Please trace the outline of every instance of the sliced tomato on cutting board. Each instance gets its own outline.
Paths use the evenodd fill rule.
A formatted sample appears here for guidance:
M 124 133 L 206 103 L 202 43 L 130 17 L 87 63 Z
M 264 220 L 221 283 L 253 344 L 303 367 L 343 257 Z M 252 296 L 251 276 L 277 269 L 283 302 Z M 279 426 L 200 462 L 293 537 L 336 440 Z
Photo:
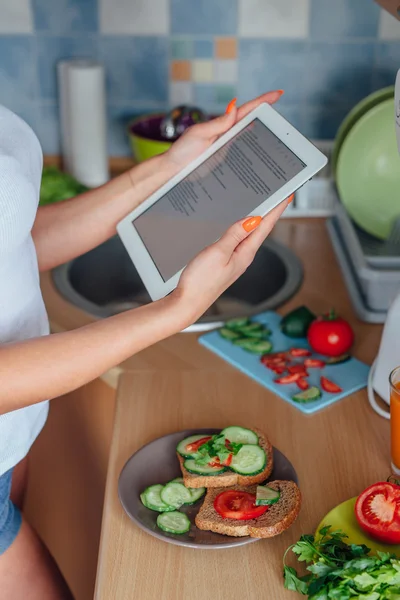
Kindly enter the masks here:
M 386 544 L 400 544 L 400 486 L 387 482 L 383 482 L 372 485 L 368 488 L 358 497 L 355 507 L 355 514 L 360 527 L 372 537 Z
M 322 368 L 325 366 L 325 362 L 319 359 L 307 358 L 304 362 L 304 366 L 307 368 Z
M 292 348 L 289 350 L 289 354 L 293 357 L 297 358 L 298 357 L 306 357 L 311 356 L 311 352 L 307 349 L 303 348 Z
M 294 374 L 285 375 L 279 378 L 275 379 L 275 383 L 285 385 L 295 383 L 303 376 L 299 373 L 292 373 Z
M 300 377 L 296 382 L 297 386 L 302 390 L 307 390 L 310 386 L 308 382 L 304 377 Z
M 248 520 L 255 519 L 263 515 L 268 510 L 268 506 L 255 506 L 256 496 L 244 491 L 227 490 L 218 494 L 214 501 L 214 508 L 219 515 L 224 518 L 238 520 Z
M 321 387 L 325 392 L 333 394 L 343 392 L 342 388 L 332 381 L 327 378 L 323 376 L 322 375 L 320 379 Z

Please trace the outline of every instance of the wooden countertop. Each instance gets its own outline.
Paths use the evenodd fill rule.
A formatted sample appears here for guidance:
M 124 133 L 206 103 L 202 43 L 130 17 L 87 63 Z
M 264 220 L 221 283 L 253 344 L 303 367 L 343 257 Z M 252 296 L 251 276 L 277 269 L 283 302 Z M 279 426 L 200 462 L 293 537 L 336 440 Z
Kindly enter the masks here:
M 367 485 L 388 475 L 389 469 L 389 424 L 370 409 L 365 390 L 358 393 L 313 416 L 305 416 L 271 393 L 254 383 L 198 344 L 196 335 L 180 334 L 129 359 L 112 373 L 111 380 L 115 384 L 120 375 L 113 440 L 109 464 L 96 592 L 96 600 L 154 600 L 203 600 L 209 596 L 217 600 L 278 600 L 297 596 L 284 590 L 282 579 L 282 557 L 285 548 L 303 533 L 313 532 L 319 521 L 334 505 L 356 494 Z M 145 443 L 170 432 L 192 427 L 221 427 L 234 422 L 250 427 L 256 425 L 268 433 L 273 443 L 288 456 L 297 470 L 304 498 L 301 514 L 296 524 L 282 536 L 235 549 L 215 552 L 186 549 L 163 543 L 142 532 L 126 516 L 117 498 L 117 483 L 120 471 L 126 460 Z M 381 334 L 381 326 L 362 324 L 355 317 L 322 220 L 296 220 L 282 219 L 274 231 L 274 238 L 292 248 L 303 261 L 305 276 L 303 287 L 297 295 L 280 310 L 286 311 L 300 304 L 306 304 L 317 313 L 333 306 L 353 324 L 356 334 L 355 355 L 370 364 L 376 354 Z M 54 330 L 70 329 L 90 322 L 88 316 L 62 300 L 54 290 L 50 278 L 47 274 L 42 280 L 44 296 Z

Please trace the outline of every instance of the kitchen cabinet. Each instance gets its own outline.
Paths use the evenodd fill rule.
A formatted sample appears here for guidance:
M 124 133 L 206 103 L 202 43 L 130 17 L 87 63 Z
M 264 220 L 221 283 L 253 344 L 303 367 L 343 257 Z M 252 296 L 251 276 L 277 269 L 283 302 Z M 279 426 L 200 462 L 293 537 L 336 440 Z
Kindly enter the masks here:
M 93 600 L 105 486 L 114 416 L 115 402 L 115 390 L 101 380 L 97 380 L 65 396 L 52 401 L 48 420 L 41 434 L 33 446 L 29 459 L 29 477 L 25 508 L 27 518 L 40 535 L 57 561 L 77 600 Z

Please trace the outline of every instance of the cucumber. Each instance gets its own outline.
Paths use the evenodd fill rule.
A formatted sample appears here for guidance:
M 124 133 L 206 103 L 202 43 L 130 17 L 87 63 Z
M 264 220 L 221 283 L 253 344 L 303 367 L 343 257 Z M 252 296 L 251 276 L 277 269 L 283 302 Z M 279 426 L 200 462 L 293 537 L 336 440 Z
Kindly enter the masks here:
M 184 485 L 184 481 L 183 477 L 178 477 L 174 479 L 169 483 L 174 483 L 176 482 L 180 483 Z
M 319 388 L 315 386 L 313 386 L 308 389 L 300 393 L 294 395 L 292 398 L 295 402 L 304 403 L 306 403 L 314 401 L 320 398 L 321 396 L 321 392 Z
M 178 444 L 177 449 L 176 449 L 179 454 L 184 457 L 191 457 L 196 455 L 197 453 L 196 452 L 192 453 L 191 453 L 186 450 L 186 446 L 191 443 L 193 443 L 203 438 L 208 437 L 206 434 L 198 434 L 187 437 Z
M 266 505 L 268 506 L 274 504 L 279 500 L 280 496 L 280 492 L 267 486 L 257 486 L 256 495 L 256 506 L 262 506 Z
M 163 501 L 161 497 L 161 493 L 164 487 L 164 486 L 160 484 L 156 484 L 149 487 L 140 495 L 140 498 L 145 507 L 151 510 L 159 512 L 167 512 L 175 510 L 175 508 L 170 506 Z
M 350 360 L 351 356 L 348 354 L 343 354 L 343 355 L 336 357 L 331 357 L 327 359 L 326 360 L 326 364 L 329 365 L 334 365 L 341 364 Z
M 189 490 L 182 484 L 177 482 L 171 482 L 166 485 L 161 491 L 161 500 L 167 505 L 172 507 L 176 509 L 180 508 L 183 504 L 191 502 L 191 494 Z
M 157 518 L 157 526 L 162 530 L 169 533 L 180 535 L 185 533 L 189 531 L 191 526 L 190 521 L 186 515 L 177 511 L 173 511 L 173 512 L 161 514 Z
M 221 432 L 227 440 L 233 443 L 250 444 L 254 444 L 258 445 L 259 440 L 257 435 L 252 431 L 248 429 L 236 426 L 231 426 L 226 428 Z
M 230 468 L 236 472 L 243 475 L 254 475 L 263 471 L 266 464 L 266 453 L 260 446 L 252 444 L 247 444 L 242 446 L 238 453 L 233 456 Z
M 272 343 L 268 340 L 258 340 L 246 337 L 248 338 L 240 338 L 236 340 L 233 340 L 233 344 L 234 344 L 249 352 L 260 355 L 265 354 L 271 352 L 272 348 Z
M 222 328 L 219 330 L 219 334 L 225 339 L 229 341 L 232 341 L 240 338 L 241 337 L 240 333 L 234 330 L 226 328 Z
M 228 329 L 232 329 L 235 330 L 245 326 L 249 324 L 249 319 L 247 318 L 236 318 L 238 319 L 233 319 L 228 321 L 225 325 Z
M 239 330 L 241 334 L 245 337 L 252 339 L 258 339 L 262 340 L 266 339 L 271 335 L 271 331 L 267 328 L 261 325 L 257 328 L 253 328 L 253 324 L 244 327 Z
M 205 493 L 206 492 L 206 488 L 202 487 L 203 488 L 187 488 L 190 492 L 191 496 L 191 501 L 185 504 L 193 504 L 197 502 Z
M 184 466 L 188 472 L 193 473 L 191 474 L 210 475 L 208 476 L 219 475 L 227 470 L 224 466 L 219 467 L 212 467 L 208 465 L 197 465 L 194 459 L 189 459 L 184 462 Z

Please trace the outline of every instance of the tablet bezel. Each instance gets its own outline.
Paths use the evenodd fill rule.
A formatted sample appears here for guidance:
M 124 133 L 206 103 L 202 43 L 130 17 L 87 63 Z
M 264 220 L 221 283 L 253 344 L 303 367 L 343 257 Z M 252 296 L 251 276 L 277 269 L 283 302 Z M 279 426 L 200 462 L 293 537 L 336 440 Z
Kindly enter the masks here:
M 287 183 L 265 200 L 253 211 L 248 215 L 243 216 L 259 215 L 263 217 L 281 202 L 287 198 L 327 164 L 327 158 L 306 138 L 268 104 L 262 104 L 233 126 L 228 132 L 223 135 L 207 150 L 183 169 L 167 183 L 118 223 L 117 231 L 151 298 L 157 300 L 164 297 L 176 288 L 183 269 L 165 282 L 162 277 L 134 225 L 134 221 L 144 212 L 193 171 L 250 123 L 257 118 L 289 148 L 306 166 L 301 172 L 291 179 Z

